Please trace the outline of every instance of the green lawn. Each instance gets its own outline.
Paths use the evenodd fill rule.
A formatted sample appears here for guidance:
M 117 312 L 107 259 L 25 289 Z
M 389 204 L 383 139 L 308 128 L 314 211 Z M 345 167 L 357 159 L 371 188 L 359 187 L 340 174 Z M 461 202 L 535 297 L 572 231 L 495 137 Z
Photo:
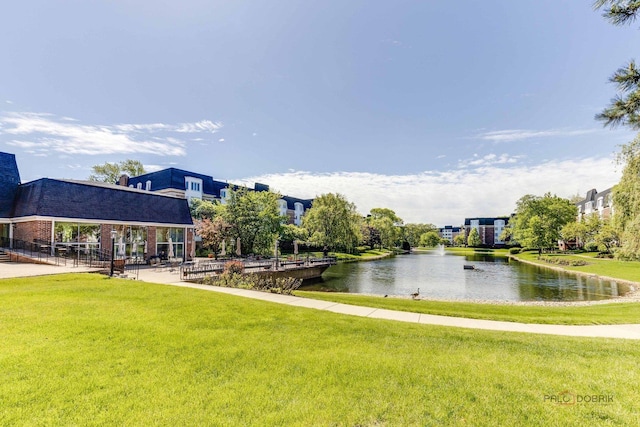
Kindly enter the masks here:
M 522 306 L 506 304 L 489 304 L 419 300 L 418 301 L 402 298 L 386 298 L 351 294 L 297 291 L 296 295 L 322 300 L 394 310 L 460 317 L 530 323 L 584 325 L 595 324 L 613 324 L 640 323 L 640 303 L 633 302 L 564 307 L 552 306 Z M 595 253 L 575 255 L 551 254 L 547 256 L 587 261 L 589 265 L 576 267 L 562 266 L 566 270 L 617 278 L 629 281 L 640 282 L 640 263 L 595 258 Z M 446 250 L 457 255 L 472 255 L 479 252 L 489 252 L 498 256 L 508 256 L 508 249 L 487 250 L 455 247 Z M 561 267 L 537 260 L 537 252 L 525 252 L 517 255 L 518 258 L 544 266 Z
M 623 425 L 639 425 L 640 347 L 636 341 L 559 337 L 458 329 L 354 317 L 240 298 L 212 292 L 114 279 L 93 275 L 65 275 L 0 281 L 0 425 L 184 425 L 401 426 L 426 425 Z M 558 405 L 551 398 L 573 396 L 574 405 Z M 585 402 L 584 396 L 601 395 L 600 402 Z
M 328 256 L 333 256 L 337 258 L 338 261 L 342 262 L 365 261 L 375 259 L 386 256 L 392 255 L 392 251 L 385 249 L 374 249 L 372 250 L 367 250 L 357 254 L 353 254 L 338 252 L 330 252 Z M 311 252 L 309 255 L 313 257 L 321 257 L 323 256 L 322 252 Z
M 298 290 L 294 294 L 304 297 L 348 304 L 402 311 L 479 319 L 529 323 L 579 325 L 602 324 L 617 324 L 640 323 L 640 302 L 600 304 L 587 306 L 530 306 L 503 304 L 414 300 L 406 298 L 396 298 L 342 293 L 302 291 Z
M 562 268 L 571 271 L 579 272 L 620 279 L 635 282 L 640 282 L 640 262 L 620 261 L 613 259 L 605 259 L 595 258 L 596 253 L 587 253 L 578 255 L 564 254 L 544 254 L 544 256 L 554 258 L 560 258 L 572 260 L 586 261 L 588 265 L 580 266 L 562 266 Z M 516 258 L 546 266 L 557 266 L 557 265 L 539 261 L 537 252 L 524 252 L 516 255 Z

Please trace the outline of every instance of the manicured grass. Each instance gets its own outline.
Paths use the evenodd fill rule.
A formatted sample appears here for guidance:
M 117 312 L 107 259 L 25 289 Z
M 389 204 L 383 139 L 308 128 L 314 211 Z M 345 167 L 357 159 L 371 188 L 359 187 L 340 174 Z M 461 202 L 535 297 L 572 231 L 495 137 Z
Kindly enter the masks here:
M 562 268 L 571 271 L 579 272 L 620 279 L 635 282 L 640 282 L 640 262 L 621 261 L 613 259 L 604 259 L 596 258 L 594 253 L 576 255 L 566 254 L 544 254 L 545 257 L 558 258 L 573 260 L 587 261 L 588 264 L 583 266 L 562 266 Z M 538 260 L 538 256 L 537 252 L 523 252 L 516 255 L 516 259 L 520 259 L 545 266 L 558 266 Z
M 460 255 L 488 254 L 499 256 L 507 256 L 509 252 L 508 249 L 475 248 L 467 247 L 447 247 L 446 251 L 453 254 Z
M 392 252 L 386 249 L 375 249 L 362 252 L 358 254 L 352 254 L 337 252 L 330 252 L 328 255 L 336 257 L 338 261 L 342 262 L 365 261 L 379 258 L 392 255 Z M 322 257 L 322 252 L 312 252 L 309 256 L 316 257 Z
M 355 305 L 394 310 L 430 314 L 479 319 L 544 324 L 586 325 L 595 324 L 619 324 L 640 323 L 640 303 L 633 302 L 625 303 L 614 303 L 583 306 L 529 306 L 502 304 L 455 302 L 420 300 L 414 300 L 406 298 L 371 296 L 344 293 L 299 291 L 294 294 L 304 297 Z
M 0 425 L 223 425 L 362 426 L 435 425 L 639 425 L 640 346 L 635 341 L 558 337 L 458 329 L 354 317 L 263 302 L 211 292 L 84 275 L 69 275 L 0 281 Z M 550 398 L 566 391 L 576 396 L 576 405 L 557 405 Z M 583 396 L 603 395 L 608 402 L 585 402 Z
M 587 325 L 588 324 L 613 324 L 640 323 L 640 303 L 634 302 L 562 307 L 554 306 L 522 306 L 506 304 L 491 304 L 431 301 L 423 300 L 416 301 L 402 298 L 386 298 L 349 294 L 296 291 L 297 295 L 318 299 L 343 303 L 395 310 L 460 317 L 530 323 Z M 561 268 L 566 270 L 616 278 L 629 281 L 640 282 L 640 263 L 619 261 L 608 259 L 597 259 L 593 253 L 576 255 L 562 254 L 544 254 L 546 256 L 587 261 L 587 266 L 561 266 L 544 262 L 537 259 L 537 252 L 522 252 L 515 258 L 549 267 Z M 472 255 L 478 253 L 474 248 L 447 248 L 447 252 L 459 255 Z M 496 256 L 508 256 L 508 249 L 487 250 L 478 251 L 489 252 Z

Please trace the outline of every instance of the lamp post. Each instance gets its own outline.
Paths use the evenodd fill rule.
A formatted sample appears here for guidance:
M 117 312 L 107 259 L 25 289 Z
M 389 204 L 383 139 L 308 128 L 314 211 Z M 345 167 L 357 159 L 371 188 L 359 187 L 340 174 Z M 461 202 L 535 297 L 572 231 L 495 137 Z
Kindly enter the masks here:
M 113 277 L 114 271 L 114 264 L 115 244 L 115 240 L 117 236 L 117 231 L 112 229 L 111 233 L 112 247 L 111 255 L 110 272 L 110 277 Z

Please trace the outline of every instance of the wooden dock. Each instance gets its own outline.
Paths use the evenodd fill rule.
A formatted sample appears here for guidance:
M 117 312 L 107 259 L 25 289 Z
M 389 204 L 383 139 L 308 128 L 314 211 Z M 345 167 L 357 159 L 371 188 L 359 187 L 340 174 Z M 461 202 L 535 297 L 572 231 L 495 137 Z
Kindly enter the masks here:
M 278 278 L 283 277 L 290 277 L 302 279 L 310 279 L 319 278 L 326 269 L 337 263 L 336 257 L 325 257 L 323 258 L 308 258 L 293 260 L 277 260 L 273 259 L 261 260 L 232 260 L 242 262 L 244 266 L 244 270 L 243 274 L 254 274 L 267 275 Z M 193 281 L 220 274 L 224 271 L 225 264 L 231 260 L 214 260 L 210 261 L 202 261 L 191 264 L 185 264 L 180 267 L 180 277 L 186 281 Z

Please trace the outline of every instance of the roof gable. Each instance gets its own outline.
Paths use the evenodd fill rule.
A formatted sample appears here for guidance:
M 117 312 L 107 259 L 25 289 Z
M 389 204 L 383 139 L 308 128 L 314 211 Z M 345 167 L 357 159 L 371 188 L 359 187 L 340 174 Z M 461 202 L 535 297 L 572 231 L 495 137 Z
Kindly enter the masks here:
M 20 183 L 20 176 L 14 154 L 0 152 L 0 217 L 9 217 L 13 206 L 15 196 L 18 186 Z
M 151 193 L 134 192 L 121 189 L 75 182 L 50 179 L 45 178 L 19 186 L 13 215 L 14 217 L 35 216 L 87 219 L 99 221 L 116 221 L 192 225 L 191 217 L 186 199 L 168 197 Z
M 135 177 L 129 178 L 129 184 L 135 187 L 140 183 L 142 188 L 146 188 L 146 182 L 151 180 L 151 191 L 155 191 L 168 189 L 185 190 L 185 177 L 192 177 L 201 179 L 203 183 L 203 193 L 220 198 L 220 190 L 229 186 L 228 183 L 215 180 L 210 176 L 174 168 L 169 168 L 163 170 L 142 175 Z

